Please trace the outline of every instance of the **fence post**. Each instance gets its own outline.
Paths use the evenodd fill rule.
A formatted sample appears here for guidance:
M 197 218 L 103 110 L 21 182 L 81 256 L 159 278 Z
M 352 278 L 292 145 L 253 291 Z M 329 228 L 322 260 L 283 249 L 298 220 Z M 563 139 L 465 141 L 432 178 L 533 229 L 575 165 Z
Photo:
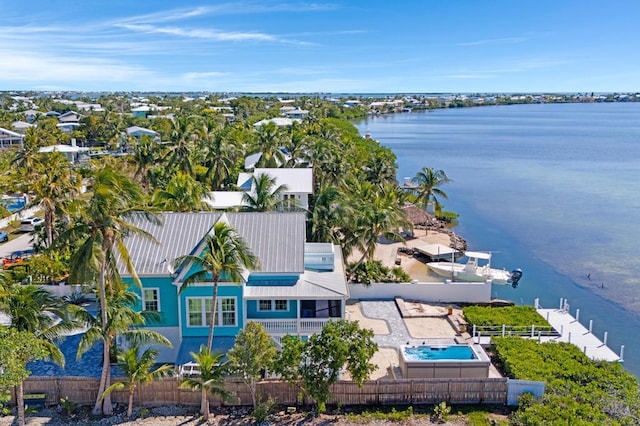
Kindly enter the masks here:
M 506 326 L 504 323 L 502 326 L 502 337 L 505 337 Z
M 580 309 L 576 309 L 576 321 L 579 322 Z
M 533 338 L 535 334 L 535 326 L 536 325 L 532 324 L 531 329 L 531 338 Z
M 559 309 L 562 310 L 564 305 L 564 298 L 560 298 L 560 305 Z
M 538 334 L 538 342 L 541 342 L 541 332 L 539 329 Z
M 624 350 L 625 346 L 623 345 L 621 345 L 620 354 L 620 362 L 624 362 Z
M 535 309 L 539 309 L 539 298 L 535 298 L 534 301 L 534 305 Z
M 607 344 L 608 337 L 608 333 L 606 330 L 604 333 L 604 342 L 603 342 L 606 347 Z
M 590 320 L 589 323 L 589 333 L 592 333 L 593 321 L 594 320 Z
M 571 332 L 569 332 L 568 335 L 568 343 L 571 343 Z

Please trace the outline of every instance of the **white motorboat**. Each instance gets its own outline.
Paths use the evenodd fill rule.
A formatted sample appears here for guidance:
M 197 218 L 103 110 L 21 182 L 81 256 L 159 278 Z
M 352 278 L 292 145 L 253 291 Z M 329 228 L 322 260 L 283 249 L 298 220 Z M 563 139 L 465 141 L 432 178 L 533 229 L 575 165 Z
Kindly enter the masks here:
M 493 284 L 511 284 L 515 289 L 522 275 L 521 269 L 516 269 L 511 272 L 503 269 L 495 269 L 490 266 L 492 253 L 486 252 L 476 252 L 468 251 L 463 253 L 467 258 L 467 263 L 449 262 L 430 262 L 426 264 L 432 271 L 438 275 L 455 281 L 468 282 L 482 282 L 490 280 Z M 484 264 L 480 265 L 481 260 Z

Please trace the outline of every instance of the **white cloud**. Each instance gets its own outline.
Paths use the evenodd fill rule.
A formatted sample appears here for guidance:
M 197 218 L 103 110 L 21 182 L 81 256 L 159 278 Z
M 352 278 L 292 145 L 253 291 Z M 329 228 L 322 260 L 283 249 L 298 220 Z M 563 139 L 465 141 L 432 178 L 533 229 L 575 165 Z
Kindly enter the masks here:
M 515 44 L 524 42 L 530 39 L 523 37 L 508 37 L 504 38 L 487 39 L 472 41 L 470 42 L 458 43 L 458 46 L 477 46 L 482 45 L 505 44 Z
M 261 41 L 279 41 L 276 37 L 267 34 L 255 32 L 226 32 L 207 29 L 185 29 L 174 27 L 160 27 L 143 24 L 119 24 L 118 26 L 134 31 L 149 33 L 167 34 L 177 36 L 214 40 L 217 41 L 244 41 L 248 40 Z

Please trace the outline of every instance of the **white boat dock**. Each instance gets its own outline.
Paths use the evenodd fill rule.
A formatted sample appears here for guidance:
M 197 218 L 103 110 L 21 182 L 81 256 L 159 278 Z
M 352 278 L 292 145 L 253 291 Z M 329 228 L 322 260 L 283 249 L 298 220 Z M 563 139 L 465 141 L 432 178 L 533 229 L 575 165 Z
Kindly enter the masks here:
M 547 320 L 551 326 L 557 333 L 543 335 L 537 333 L 533 325 L 531 332 L 517 333 L 524 337 L 537 340 L 541 342 L 561 342 L 570 343 L 578 347 L 585 355 L 594 360 L 602 360 L 612 362 L 624 362 L 624 346 L 621 346 L 619 355 L 607 346 L 608 332 L 604 333 L 602 340 L 592 333 L 593 323 L 589 321 L 589 329 L 579 322 L 579 309 L 576 310 L 576 317 L 572 316 L 569 312 L 569 306 L 565 299 L 562 299 L 560 303 L 561 308 L 555 309 L 545 309 L 540 307 L 536 298 L 535 302 L 535 306 L 537 313 Z M 491 342 L 491 336 L 482 334 L 476 331 L 474 326 L 473 335 L 473 341 L 482 345 L 489 345 Z M 504 328 L 502 335 L 505 335 Z
M 553 328 L 559 332 L 561 336 L 541 336 L 539 341 L 546 342 L 565 342 L 573 344 L 579 348 L 590 358 L 594 360 L 602 360 L 614 362 L 623 362 L 622 358 L 591 332 L 567 311 L 562 309 L 546 309 L 538 308 L 537 312 L 547 320 Z M 606 332 L 604 338 L 606 341 Z

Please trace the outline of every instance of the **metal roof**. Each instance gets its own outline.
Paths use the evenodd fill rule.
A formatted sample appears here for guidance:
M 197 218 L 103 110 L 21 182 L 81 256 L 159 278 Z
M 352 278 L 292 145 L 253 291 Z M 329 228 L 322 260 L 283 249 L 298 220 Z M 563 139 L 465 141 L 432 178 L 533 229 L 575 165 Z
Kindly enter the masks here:
M 345 299 L 349 297 L 349 292 L 344 273 L 344 268 L 341 250 L 339 246 L 335 246 L 334 251 L 335 255 L 334 260 L 334 267 L 333 271 L 314 271 L 306 270 L 300 277 L 294 286 L 263 286 L 257 285 L 244 287 L 243 299 L 326 299 L 330 300 L 341 299 Z
M 138 275 L 164 275 L 169 274 L 168 266 L 179 256 L 187 254 L 196 254 L 196 249 L 206 235 L 220 218 L 225 215 L 228 222 L 246 242 L 252 251 L 260 260 L 261 265 L 260 272 L 267 273 L 302 273 L 304 268 L 305 214 L 300 212 L 284 213 L 254 213 L 246 212 L 230 213 L 199 212 L 195 213 L 164 213 L 158 216 L 162 224 L 158 225 L 147 221 L 141 216 L 132 217 L 130 223 L 154 236 L 157 242 L 137 235 L 128 236 L 125 240 L 131 260 Z M 127 275 L 126 269 L 120 260 L 118 265 L 122 275 Z

